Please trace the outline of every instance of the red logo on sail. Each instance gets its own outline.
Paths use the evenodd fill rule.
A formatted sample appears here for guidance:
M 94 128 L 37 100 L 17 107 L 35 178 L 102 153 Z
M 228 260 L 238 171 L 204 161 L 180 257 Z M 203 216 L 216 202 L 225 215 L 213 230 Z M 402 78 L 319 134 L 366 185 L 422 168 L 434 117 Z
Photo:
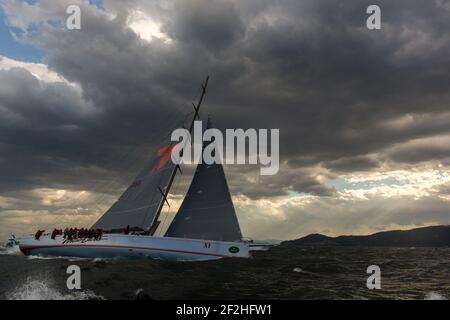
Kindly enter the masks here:
M 177 145 L 175 144 L 170 144 L 170 145 L 160 148 L 157 152 L 157 156 L 160 157 L 159 162 L 153 167 L 152 171 L 158 171 L 166 165 L 166 164 L 171 158 L 172 149 Z

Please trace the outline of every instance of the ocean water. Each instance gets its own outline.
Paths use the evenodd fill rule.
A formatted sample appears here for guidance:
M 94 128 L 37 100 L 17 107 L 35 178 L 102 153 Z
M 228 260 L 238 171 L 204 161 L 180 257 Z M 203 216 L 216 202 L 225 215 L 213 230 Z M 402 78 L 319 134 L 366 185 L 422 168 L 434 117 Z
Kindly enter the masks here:
M 400 299 L 441 300 L 450 298 L 450 248 L 301 248 L 275 247 L 268 251 L 254 252 L 252 259 L 227 259 L 203 262 L 169 262 L 150 260 L 137 260 L 133 261 L 96 259 L 94 260 L 58 258 L 25 257 L 16 252 L 0 252 L 0 299 L 135 299 L 139 294 L 152 299 Z M 68 266 L 75 264 L 81 267 L 82 274 L 82 290 L 69 291 L 66 286 L 67 275 L 66 270 Z M 378 265 L 381 270 L 381 290 L 367 290 L 366 282 L 369 275 L 366 271 L 369 265 Z

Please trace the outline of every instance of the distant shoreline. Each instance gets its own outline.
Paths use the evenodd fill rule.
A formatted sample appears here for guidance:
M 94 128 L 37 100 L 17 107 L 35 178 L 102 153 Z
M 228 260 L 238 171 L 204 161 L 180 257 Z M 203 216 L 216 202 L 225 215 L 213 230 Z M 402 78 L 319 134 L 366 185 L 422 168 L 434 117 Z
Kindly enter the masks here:
M 406 230 L 396 230 L 380 232 L 369 235 L 347 236 L 330 237 L 320 234 L 313 234 L 294 240 L 284 241 L 280 244 L 283 246 L 335 246 L 378 247 L 450 247 L 450 226 L 431 226 Z

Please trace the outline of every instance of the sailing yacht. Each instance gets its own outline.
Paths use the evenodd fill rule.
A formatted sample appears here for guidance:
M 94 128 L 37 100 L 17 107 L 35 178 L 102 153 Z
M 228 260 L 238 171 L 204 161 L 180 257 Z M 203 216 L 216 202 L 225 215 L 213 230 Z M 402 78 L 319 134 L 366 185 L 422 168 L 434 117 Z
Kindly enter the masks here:
M 210 260 L 228 257 L 249 258 L 249 243 L 243 239 L 222 165 L 218 164 L 198 164 L 191 184 L 176 215 L 164 236 L 154 236 L 160 224 L 160 214 L 164 206 L 169 204 L 167 198 L 171 187 L 177 175 L 181 171 L 180 167 L 171 161 L 171 151 L 176 144 L 167 140 L 157 150 L 153 157 L 121 196 L 91 228 L 103 231 L 100 237 L 90 238 L 67 238 L 60 235 L 44 235 L 26 237 L 20 240 L 20 250 L 26 255 L 65 256 L 93 258 L 137 258 L 148 257 L 158 259 L 184 261 Z M 202 86 L 202 92 L 198 102 L 194 105 L 194 113 L 189 130 L 192 132 L 194 122 L 199 116 L 199 111 L 206 92 L 208 76 Z M 124 234 L 123 229 L 134 230 L 133 234 Z

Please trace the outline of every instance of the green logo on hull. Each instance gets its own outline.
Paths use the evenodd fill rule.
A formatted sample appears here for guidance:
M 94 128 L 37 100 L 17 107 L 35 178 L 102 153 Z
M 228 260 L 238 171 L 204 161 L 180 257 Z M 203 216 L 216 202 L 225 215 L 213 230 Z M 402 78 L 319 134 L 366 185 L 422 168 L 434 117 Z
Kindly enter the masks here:
M 233 246 L 229 248 L 229 252 L 232 253 L 237 253 L 239 252 L 239 248 L 234 246 Z

